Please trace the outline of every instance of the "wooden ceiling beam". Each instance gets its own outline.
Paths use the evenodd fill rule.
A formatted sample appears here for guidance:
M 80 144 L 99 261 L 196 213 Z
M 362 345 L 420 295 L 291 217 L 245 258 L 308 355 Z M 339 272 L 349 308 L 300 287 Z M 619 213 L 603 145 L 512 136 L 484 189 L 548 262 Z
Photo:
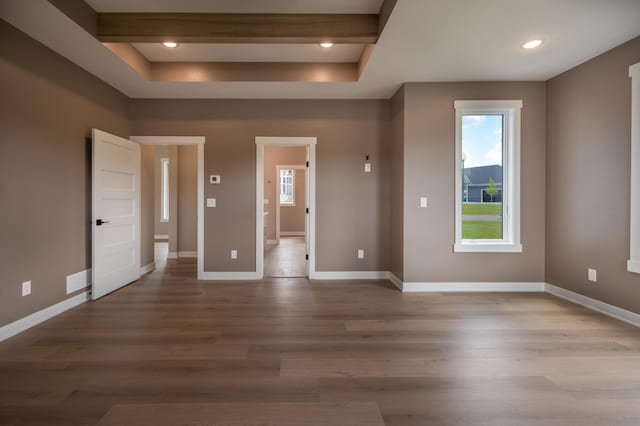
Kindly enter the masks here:
M 337 43 L 367 44 L 376 42 L 379 34 L 378 14 L 240 14 L 218 13 L 98 13 L 97 18 L 97 38 L 103 42 L 134 43 L 158 43 L 169 40 L 181 43 L 319 43 L 327 40 Z

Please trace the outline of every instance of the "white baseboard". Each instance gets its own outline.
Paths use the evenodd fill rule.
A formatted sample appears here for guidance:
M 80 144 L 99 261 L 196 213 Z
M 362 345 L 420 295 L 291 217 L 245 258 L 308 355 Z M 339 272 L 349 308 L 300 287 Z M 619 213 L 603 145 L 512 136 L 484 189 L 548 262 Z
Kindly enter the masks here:
M 21 319 L 15 321 L 0 328 L 0 342 L 5 340 L 43 322 L 57 315 L 85 302 L 89 299 L 88 292 L 84 292 L 79 294 L 54 305 L 36 312 Z
M 317 280 L 352 280 L 375 279 L 388 279 L 389 276 L 387 271 L 316 271 L 310 275 L 310 279 Z
M 250 272 L 203 272 L 199 279 L 204 280 L 256 280 L 260 279 L 256 271 L 252 271 Z
M 640 273 L 640 261 L 632 260 L 628 260 L 627 263 L 627 270 L 630 272 L 636 273 Z
M 280 234 L 280 236 L 305 236 L 305 232 L 303 231 L 281 231 Z
M 140 275 L 143 275 L 152 271 L 156 268 L 155 262 L 152 262 L 148 264 L 141 267 L 140 270 Z
M 267 240 L 267 245 L 276 245 L 278 244 L 277 240 Z
M 178 252 L 168 252 L 167 257 L 167 259 L 177 259 L 178 257 Z
M 401 279 L 391 272 L 389 270 L 388 275 L 388 277 L 387 277 L 396 287 L 402 291 L 403 289 L 403 283 Z
M 92 276 L 91 273 L 91 269 L 88 269 L 66 276 L 66 293 L 69 294 L 73 293 L 77 291 L 85 289 L 91 285 L 91 280 Z
M 178 257 L 181 258 L 197 258 L 197 251 L 179 251 L 178 253 Z
M 165 234 L 156 234 L 155 236 L 154 234 L 154 239 L 157 240 L 168 240 L 169 238 L 169 236 Z
M 402 292 L 543 292 L 545 287 L 545 282 L 402 282 Z
M 574 303 L 585 307 L 609 316 L 636 326 L 640 328 L 640 314 L 635 313 L 594 299 L 565 289 L 548 283 L 545 284 L 545 292 Z

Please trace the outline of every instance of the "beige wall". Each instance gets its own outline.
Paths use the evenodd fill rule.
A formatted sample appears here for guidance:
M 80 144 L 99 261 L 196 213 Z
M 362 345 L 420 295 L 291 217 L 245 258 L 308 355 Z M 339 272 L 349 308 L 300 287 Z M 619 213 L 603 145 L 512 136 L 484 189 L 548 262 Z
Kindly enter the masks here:
M 154 221 L 152 220 L 154 211 L 154 200 L 155 174 L 156 150 L 154 146 L 148 145 L 141 145 L 141 246 L 140 261 L 141 267 L 148 265 L 154 262 Z
M 169 240 L 168 247 L 169 253 L 177 253 L 179 249 L 178 245 L 179 237 L 179 223 L 178 192 L 178 181 L 179 177 L 178 168 L 178 147 L 174 145 L 167 147 L 169 162 L 169 211 L 168 232 Z
M 128 118 L 128 98 L 75 65 L 0 20 L 0 188 L 0 326 L 67 299 L 66 276 L 90 268 L 91 202 L 90 190 L 91 150 L 90 134 L 93 127 L 124 137 L 130 136 L 130 122 Z M 32 295 L 21 297 L 21 282 L 32 280 Z
M 220 185 L 205 184 L 205 197 L 217 197 L 217 208 L 205 208 L 205 271 L 255 271 L 256 136 L 317 136 L 317 270 L 388 270 L 389 212 L 388 141 L 390 113 L 388 101 L 281 101 L 259 100 L 132 100 L 132 115 L 135 134 L 202 135 L 206 137 L 204 175 L 219 174 L 223 177 Z M 371 155 L 373 173 L 363 173 L 365 154 Z M 357 260 L 357 248 L 366 249 L 366 259 Z M 238 250 L 238 260 L 231 260 L 229 254 L 232 249 Z
M 544 281 L 545 187 L 545 86 L 543 82 L 527 83 L 424 83 L 406 84 L 404 88 L 404 249 L 404 282 L 488 281 L 528 281 L 540 282 Z M 454 187 L 455 121 L 454 100 L 475 100 L 522 99 L 521 176 L 521 229 L 523 253 L 454 253 Z M 429 198 L 429 207 L 425 209 L 418 208 L 421 195 Z
M 404 128 L 405 124 L 404 109 L 404 87 L 403 85 L 393 97 L 391 101 L 391 136 L 390 141 L 391 145 L 390 154 L 390 244 L 389 259 L 390 271 L 397 277 L 402 280 L 404 276 L 404 254 L 403 250 L 404 246 Z
M 177 146 L 178 170 L 178 192 L 177 196 L 178 210 L 178 248 L 179 252 L 189 251 L 193 252 L 197 251 L 197 145 Z
M 265 224 L 267 228 L 267 239 L 272 240 L 276 240 L 276 217 L 278 176 L 276 170 L 276 166 L 281 165 L 304 165 L 306 162 L 306 147 L 274 147 L 266 146 L 264 152 L 264 197 L 269 200 L 269 204 L 264 206 L 264 211 L 269 213 L 265 216 Z M 304 169 L 296 172 L 295 180 L 296 190 L 296 200 L 297 202 L 295 207 L 281 207 L 281 231 L 304 231 L 305 226 L 304 179 Z
M 547 111 L 547 185 L 546 280 L 553 284 L 640 314 L 640 275 L 626 272 L 626 262 L 629 257 L 630 173 L 630 114 L 631 84 L 629 76 L 629 66 L 640 61 L 640 37 L 631 41 L 558 76 L 547 83 L 548 106 Z M 587 268 L 597 268 L 598 283 L 587 282 Z

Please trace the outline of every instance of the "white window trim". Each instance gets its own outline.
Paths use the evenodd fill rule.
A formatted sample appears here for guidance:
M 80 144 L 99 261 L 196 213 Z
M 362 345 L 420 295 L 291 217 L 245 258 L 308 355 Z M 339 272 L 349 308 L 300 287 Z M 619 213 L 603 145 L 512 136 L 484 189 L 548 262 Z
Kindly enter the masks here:
M 165 223 L 169 222 L 169 210 L 170 212 L 169 202 L 170 198 L 169 193 L 169 158 L 160 158 L 160 222 Z
M 455 234 L 454 252 L 522 252 L 522 246 L 520 238 L 520 165 L 521 119 L 522 100 L 484 100 L 462 101 L 458 100 L 453 102 L 456 113 L 455 122 Z M 502 240 L 462 240 L 462 116 L 469 114 L 502 114 L 506 117 L 503 121 L 503 134 L 505 139 L 503 167 L 504 171 L 503 188 L 503 203 L 507 202 L 503 218 L 503 235 L 507 237 Z
M 296 207 L 295 186 L 295 178 L 296 170 L 304 167 L 298 166 L 276 165 L 277 185 L 277 191 L 278 205 L 281 207 Z M 281 185 L 281 181 L 280 174 L 281 170 L 293 170 L 292 185 L 292 203 L 281 203 L 280 198 Z
M 627 271 L 635 273 L 640 273 L 640 218 L 638 217 L 640 214 L 640 62 L 629 67 L 629 76 L 631 79 L 631 176 L 630 213 L 630 257 L 627 263 Z

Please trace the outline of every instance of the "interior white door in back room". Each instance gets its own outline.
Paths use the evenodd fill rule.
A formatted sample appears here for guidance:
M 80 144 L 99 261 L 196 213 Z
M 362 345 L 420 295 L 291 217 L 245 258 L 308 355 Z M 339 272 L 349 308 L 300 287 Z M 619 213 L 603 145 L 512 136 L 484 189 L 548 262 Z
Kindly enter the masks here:
M 91 297 L 95 300 L 124 286 L 138 279 L 140 275 L 140 168 L 141 161 L 140 147 L 137 143 L 93 128 L 92 137 L 92 282 Z

